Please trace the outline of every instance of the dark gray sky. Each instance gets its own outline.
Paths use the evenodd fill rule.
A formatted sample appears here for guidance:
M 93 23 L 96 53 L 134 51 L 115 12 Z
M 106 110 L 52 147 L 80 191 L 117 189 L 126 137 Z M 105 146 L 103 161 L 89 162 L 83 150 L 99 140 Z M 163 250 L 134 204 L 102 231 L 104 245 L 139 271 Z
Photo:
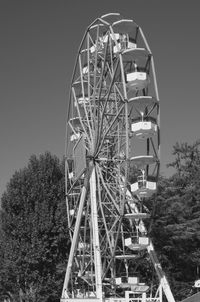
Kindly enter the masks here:
M 186 1 L 180 0 L 122 0 L 103 0 L 99 1 L 93 0 L 0 0 L 0 133 L 0 195 L 13 173 L 26 165 L 31 154 L 40 154 L 47 150 L 61 158 L 64 154 L 65 124 L 69 85 L 77 50 L 86 27 L 96 18 L 106 13 L 113 12 L 120 12 L 124 17 L 133 19 L 142 27 L 154 56 L 161 104 L 161 173 L 169 176 L 170 170 L 164 167 L 171 159 L 172 146 L 177 142 L 193 142 L 199 138 L 199 123 L 200 101 L 199 97 L 200 81 L 200 34 L 199 1 L 195 0 Z

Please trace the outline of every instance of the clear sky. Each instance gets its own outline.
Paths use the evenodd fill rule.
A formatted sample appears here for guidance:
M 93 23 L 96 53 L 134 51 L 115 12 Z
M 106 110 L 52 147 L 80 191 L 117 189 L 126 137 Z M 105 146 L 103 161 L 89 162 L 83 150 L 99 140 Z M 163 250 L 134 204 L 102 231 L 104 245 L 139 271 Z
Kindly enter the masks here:
M 161 104 L 161 170 L 163 175 L 169 175 L 170 171 L 164 166 L 172 160 L 171 156 L 172 146 L 177 142 L 193 142 L 200 137 L 199 133 L 200 123 L 199 117 L 200 107 L 199 93 L 200 85 L 200 20 L 199 16 L 200 2 L 196 0 L 108 0 L 83 0 L 0 0 L 0 126 L 0 194 L 5 190 L 5 186 L 15 171 L 26 166 L 30 155 L 43 153 L 47 150 L 61 158 L 64 154 L 66 111 L 67 107 L 69 86 L 76 54 L 86 27 L 95 19 L 104 14 L 112 12 L 119 12 L 126 18 L 133 19 L 142 27 L 154 56 Z

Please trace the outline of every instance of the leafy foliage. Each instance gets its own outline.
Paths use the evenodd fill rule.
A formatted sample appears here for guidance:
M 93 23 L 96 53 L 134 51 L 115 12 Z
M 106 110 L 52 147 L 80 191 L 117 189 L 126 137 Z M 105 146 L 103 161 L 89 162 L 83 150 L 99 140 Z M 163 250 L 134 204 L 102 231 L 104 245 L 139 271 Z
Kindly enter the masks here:
M 65 262 L 67 253 L 66 212 L 64 198 L 64 165 L 60 163 L 58 159 L 49 153 L 46 153 L 38 158 L 33 155 L 30 159 L 27 167 L 15 173 L 9 183 L 6 191 L 2 197 L 1 206 L 2 206 L 1 215 L 1 260 L 3 263 L 0 270 L 0 285 L 5 291 L 9 291 L 14 294 L 16 301 L 55 301 L 59 301 L 62 283 L 64 278 L 63 273 L 65 268 L 64 264 L 63 271 L 57 268 Z
M 193 287 L 196 277 L 196 269 L 200 264 L 200 142 L 196 142 L 192 145 L 184 144 L 179 145 L 178 143 L 174 146 L 173 153 L 175 161 L 169 165 L 175 167 L 175 174 L 168 179 L 161 179 L 159 185 L 159 190 L 154 202 L 154 213 L 151 233 L 154 239 L 156 248 L 159 252 L 163 268 L 167 273 L 172 285 L 174 294 L 178 300 L 185 298 L 194 291 Z

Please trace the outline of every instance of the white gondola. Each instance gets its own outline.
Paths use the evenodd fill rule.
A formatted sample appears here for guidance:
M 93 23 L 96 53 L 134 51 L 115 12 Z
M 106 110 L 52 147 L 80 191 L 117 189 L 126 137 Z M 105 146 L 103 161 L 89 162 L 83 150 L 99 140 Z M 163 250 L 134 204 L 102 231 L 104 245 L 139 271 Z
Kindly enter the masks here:
M 126 49 L 134 49 L 137 47 L 136 40 L 137 25 L 135 24 L 133 20 L 123 19 L 124 20 L 119 20 L 113 23 L 113 29 L 115 33 L 115 38 L 117 42 L 117 43 L 113 48 L 113 52 L 116 53 L 120 51 L 122 51 Z
M 148 73 L 146 67 L 147 62 L 149 59 L 150 54 L 149 53 L 146 49 L 140 48 L 136 48 L 134 49 L 128 49 L 123 52 L 122 55 L 124 66 L 126 66 L 131 65 L 131 69 L 127 67 L 127 71 L 125 68 L 126 85 L 127 89 L 128 92 L 141 90 L 147 87 L 150 82 Z
M 137 67 L 136 66 L 136 71 L 131 72 L 126 74 L 126 80 L 127 84 L 126 85 L 128 90 L 141 90 L 145 88 L 146 88 L 149 83 L 149 78 L 146 72 L 141 72 L 137 71 Z
M 141 170 L 141 173 L 137 178 L 131 185 L 131 192 L 132 192 L 140 197 L 149 197 L 154 193 L 156 192 L 157 186 L 156 178 L 152 176 L 147 176 L 145 173 L 145 167 L 156 163 L 156 158 L 152 155 L 144 155 L 140 156 L 132 157 L 130 160 L 137 168 Z
M 82 81 L 84 82 L 78 81 L 80 82 L 75 82 L 73 85 L 73 89 L 74 89 L 76 96 L 76 100 L 74 104 L 76 108 L 77 105 L 76 103 L 77 101 L 79 105 L 87 104 L 86 105 L 89 103 L 88 90 L 88 82 L 86 81 Z M 91 93 L 92 91 L 92 86 L 91 88 Z
M 141 197 L 150 197 L 152 194 L 156 192 L 157 188 L 156 182 L 152 182 L 148 181 L 141 188 L 138 182 L 132 184 L 131 187 L 131 192 L 133 192 L 135 194 L 140 196 Z
M 136 43 L 135 43 L 129 38 L 128 34 L 123 34 L 115 33 L 114 36 L 113 40 L 114 40 L 116 44 L 114 45 L 113 49 L 113 53 L 115 54 L 119 52 L 123 51 L 127 49 L 135 49 L 137 47 Z
M 131 192 L 141 197 L 149 197 L 154 193 L 155 193 L 157 189 L 157 185 L 156 181 L 148 181 L 144 179 L 143 180 L 139 180 L 131 185 Z
M 136 43 L 130 42 L 131 41 L 124 42 L 120 41 L 117 43 L 118 44 L 114 46 L 113 49 L 114 54 L 118 53 L 119 52 L 124 50 L 125 49 L 132 49 L 137 47 Z M 127 39 L 128 41 L 128 38 Z
M 138 96 L 128 100 L 129 112 L 132 112 L 133 109 L 135 109 L 139 112 L 137 117 L 133 118 L 131 121 L 131 131 L 137 138 L 142 139 L 146 139 L 152 137 L 157 134 L 158 128 L 157 121 L 156 117 L 152 116 L 151 114 L 154 109 L 158 109 L 159 102 L 153 97 L 151 96 Z M 150 114 L 147 113 L 150 112 Z
M 81 131 L 80 133 L 81 127 L 81 123 L 79 117 L 74 117 L 76 118 L 73 118 L 69 120 L 69 124 L 72 130 L 72 132 L 70 136 L 70 141 L 73 142 L 77 141 L 81 136 Z
M 130 237 L 125 239 L 125 246 L 134 251 L 139 251 L 145 249 L 146 249 L 149 244 L 149 238 L 147 237 L 139 237 L 137 241 L 135 242 L 132 241 L 132 237 L 131 239 Z
M 131 126 L 131 130 L 135 136 L 139 139 L 146 139 L 154 136 L 157 132 L 157 126 L 156 122 L 151 121 L 147 121 L 143 120 L 136 122 L 132 121 Z

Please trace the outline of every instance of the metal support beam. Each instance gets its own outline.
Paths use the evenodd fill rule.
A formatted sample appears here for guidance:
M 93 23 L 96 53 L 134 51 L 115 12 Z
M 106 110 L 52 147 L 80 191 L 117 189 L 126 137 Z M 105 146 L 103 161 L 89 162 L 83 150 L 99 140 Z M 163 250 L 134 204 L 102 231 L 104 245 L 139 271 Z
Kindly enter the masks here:
M 162 287 L 163 291 L 164 292 L 168 302 L 175 302 L 173 295 L 170 288 L 169 284 L 160 264 L 153 246 L 152 242 L 150 240 L 150 243 L 148 247 L 147 248 L 149 254 L 152 262 L 153 264 L 159 279 L 161 287 Z
M 101 266 L 102 268 L 101 261 L 100 246 L 99 242 L 98 223 L 97 200 L 96 195 L 97 190 L 96 185 L 96 177 L 95 168 L 93 168 L 92 173 L 90 179 L 90 186 L 91 206 L 91 219 L 92 225 L 93 243 L 95 271 L 95 275 L 96 289 L 97 298 L 102 302 L 103 301 L 102 288 L 102 281 L 101 279 L 102 273 Z
M 62 302 L 62 299 L 68 298 L 67 290 L 70 276 L 72 265 L 72 264 L 74 260 L 74 256 L 77 245 L 78 239 L 79 230 L 81 221 L 82 214 L 86 196 L 87 190 L 87 182 L 88 184 L 87 178 L 82 189 L 79 206 L 74 232 L 72 242 L 69 256 L 68 260 L 66 273 L 64 283 L 62 292 L 62 296 L 61 300 Z

